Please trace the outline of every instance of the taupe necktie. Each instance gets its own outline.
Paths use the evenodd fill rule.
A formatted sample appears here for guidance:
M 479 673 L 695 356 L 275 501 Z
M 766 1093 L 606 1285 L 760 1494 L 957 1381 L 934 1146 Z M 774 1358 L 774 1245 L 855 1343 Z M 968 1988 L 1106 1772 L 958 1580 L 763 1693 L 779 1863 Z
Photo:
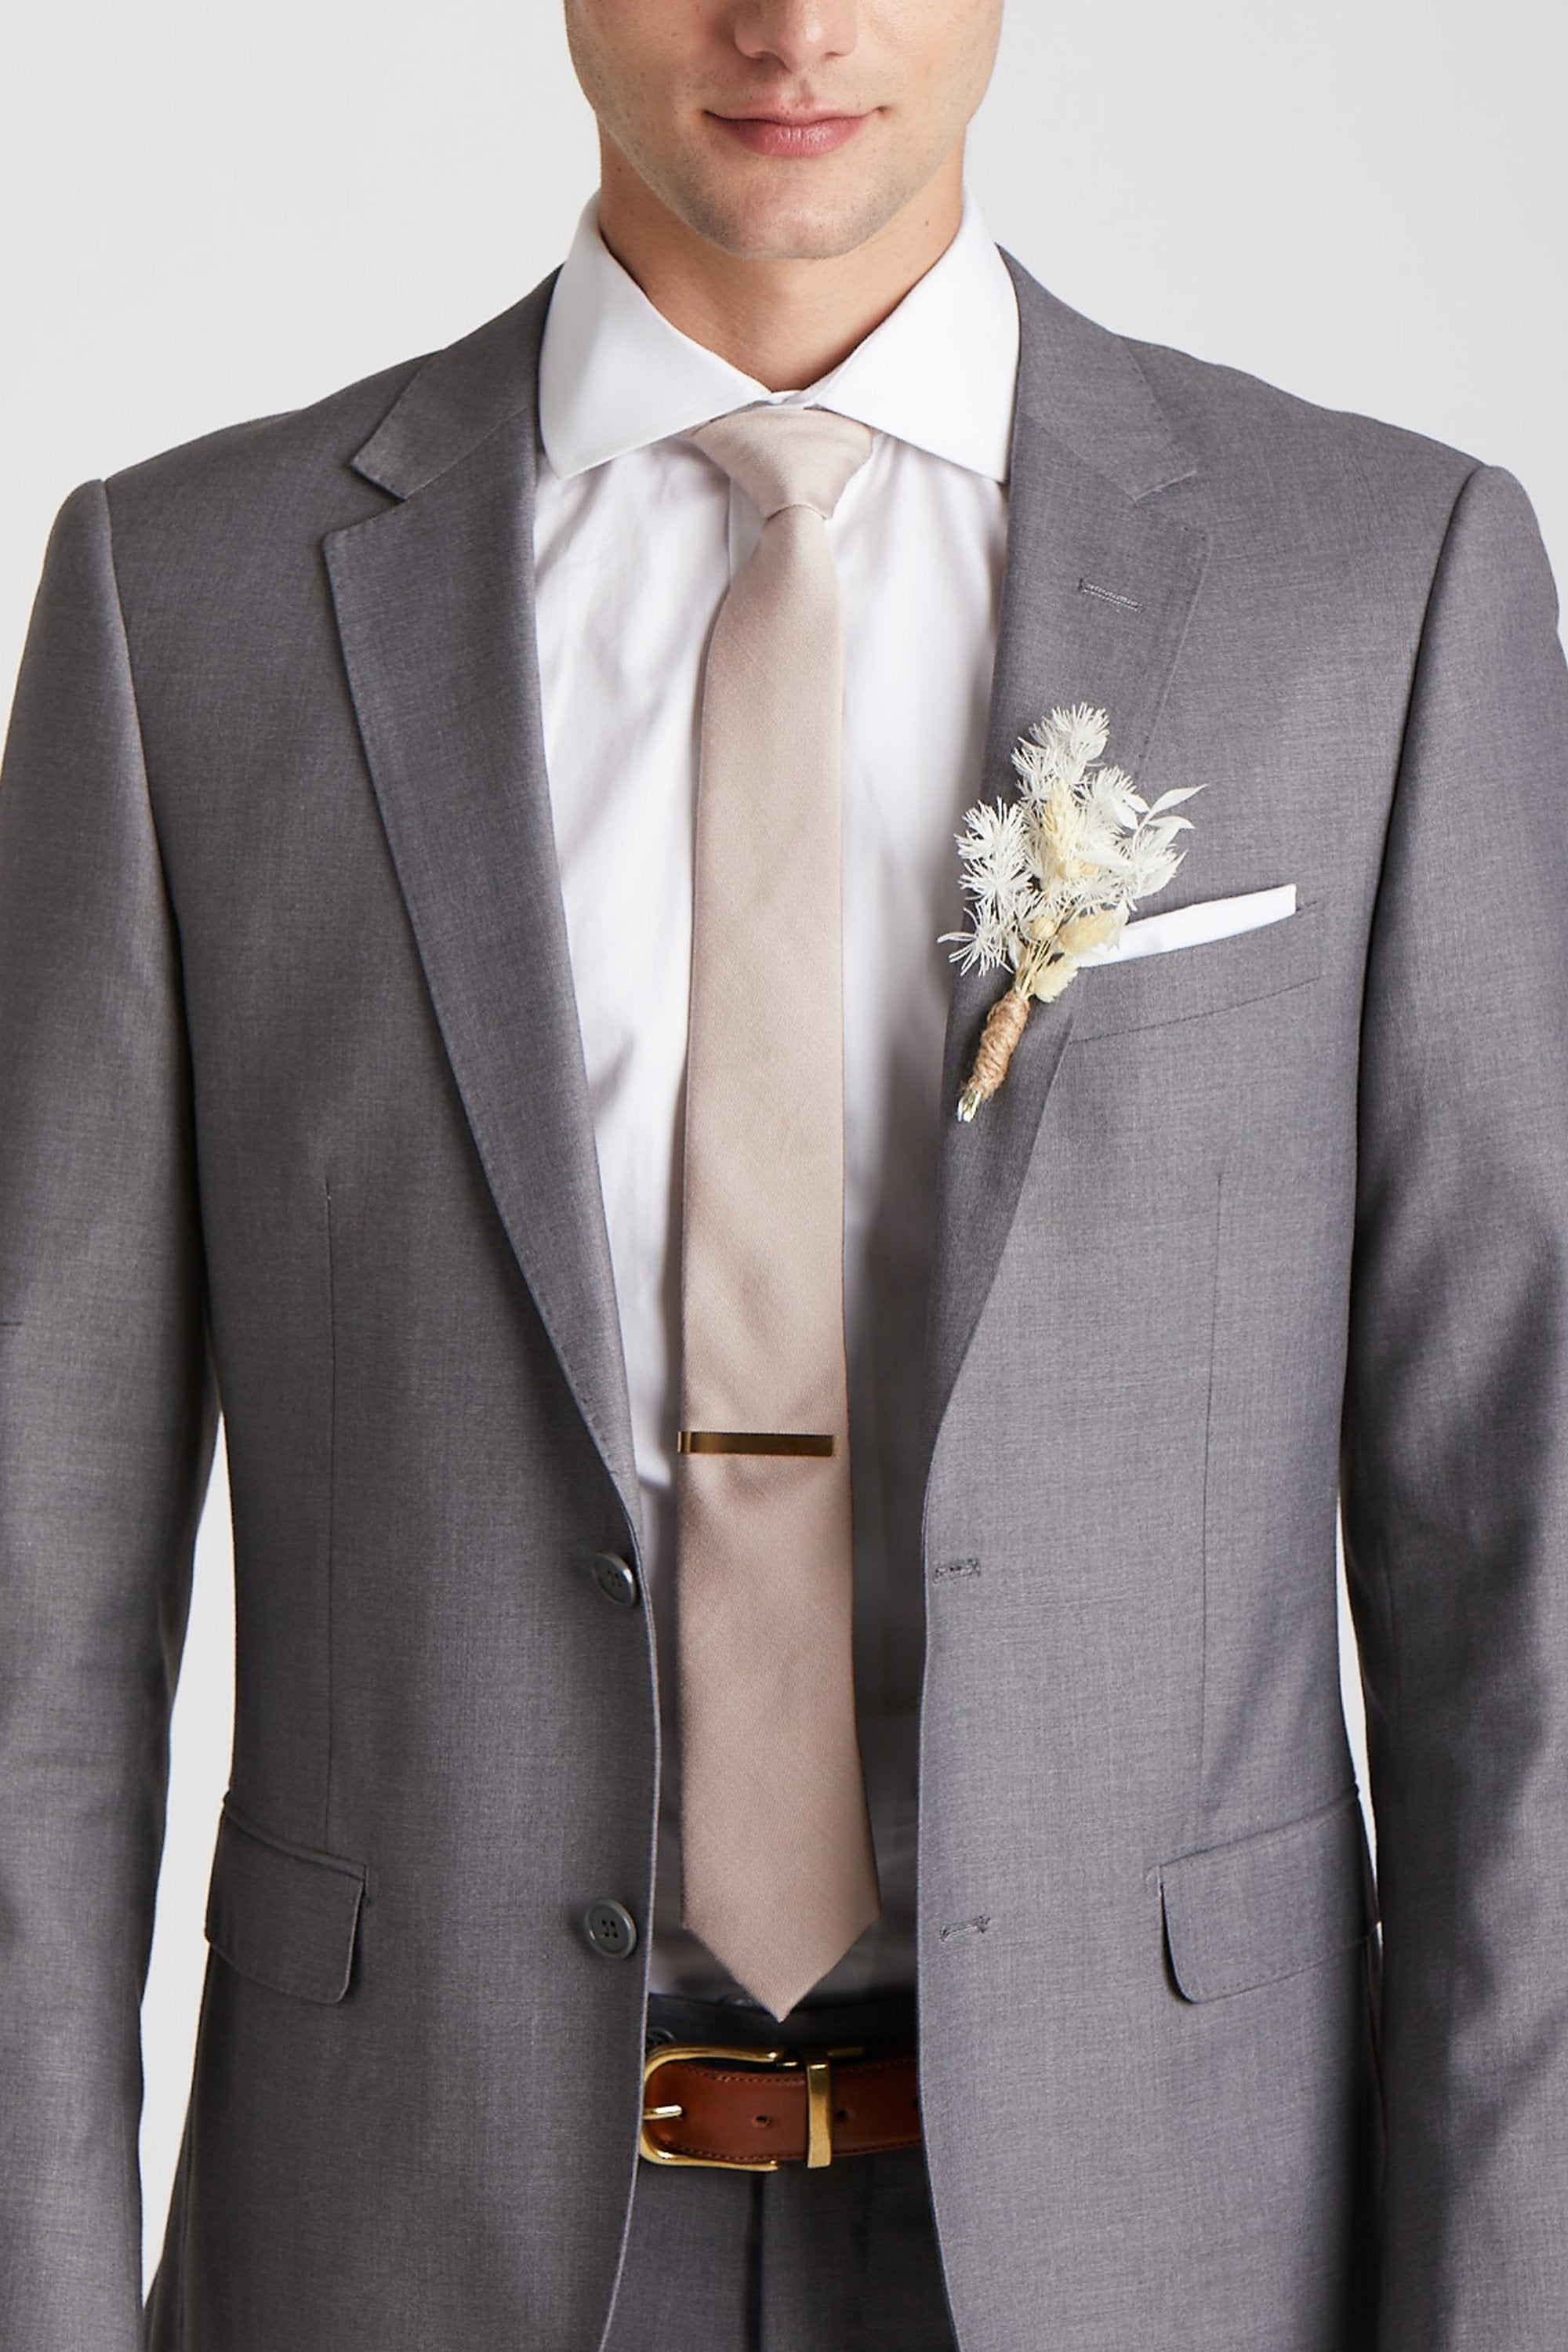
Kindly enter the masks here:
M 879 1914 L 879 1899 L 855 1721 L 849 1457 L 842 1292 L 843 1159 L 841 845 L 842 646 L 837 578 L 825 523 L 872 445 L 868 428 L 823 411 L 763 406 L 721 419 L 690 436 L 761 510 L 762 538 L 721 608 L 709 653 L 702 705 L 683 1202 L 681 1427 L 677 1482 L 683 1890 L 686 1923 L 754 1996 L 781 2017 L 826 1973 Z

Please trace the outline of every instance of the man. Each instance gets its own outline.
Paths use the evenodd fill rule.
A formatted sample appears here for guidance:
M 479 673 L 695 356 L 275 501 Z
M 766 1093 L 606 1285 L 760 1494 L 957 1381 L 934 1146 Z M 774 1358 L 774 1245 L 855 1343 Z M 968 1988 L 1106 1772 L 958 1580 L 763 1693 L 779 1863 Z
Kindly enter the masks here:
M 574 56 L 604 132 L 602 190 L 560 278 L 451 351 L 77 492 L 52 544 L 0 787 L 0 2341 L 38 2352 L 838 2346 L 1548 2352 L 1568 2330 L 1568 700 L 1549 573 L 1518 488 L 1466 457 L 1094 328 L 1000 259 L 962 197 L 962 140 L 992 61 L 1000 0 L 569 0 Z M 187 2135 L 146 2332 L 138 2294 L 137 2031 L 191 1544 L 221 1397 L 235 1504 L 237 1748 L 213 1872 L 210 1967 Z M 1184 864 L 1079 967 L 1062 919 L 1026 940 L 1053 963 L 990 1097 L 954 1118 L 1008 971 L 948 967 L 965 809 L 1013 801 L 1012 751 L 1032 739 L 1082 881 L 1187 792 Z M 1334 1524 L 1342 1499 L 1369 1708 L 1381 1944 L 1337 1694 Z

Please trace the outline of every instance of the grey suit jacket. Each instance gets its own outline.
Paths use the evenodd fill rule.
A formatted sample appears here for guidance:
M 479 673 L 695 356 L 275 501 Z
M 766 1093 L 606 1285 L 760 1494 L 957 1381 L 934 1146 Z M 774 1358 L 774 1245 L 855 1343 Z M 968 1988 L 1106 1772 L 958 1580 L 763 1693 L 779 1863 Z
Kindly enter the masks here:
M 604 2330 L 635 2168 L 643 1960 L 600 1958 L 580 1927 L 595 1895 L 647 1915 L 658 1734 L 647 1611 L 609 1605 L 590 1563 L 639 1542 L 625 1381 L 548 811 L 531 646 L 530 506 L 542 289 L 468 341 L 295 415 L 224 434 L 73 496 L 53 540 L 0 790 L 0 2342 L 18 2352 L 584 2352 Z M 1449 451 L 1100 331 L 1019 277 L 1025 338 L 987 793 L 1005 790 L 1011 740 L 1053 701 L 1103 702 L 1118 754 L 1151 787 L 1208 785 L 1173 904 L 1295 881 L 1302 911 L 1268 930 L 1094 971 L 1034 1016 L 1003 1094 L 946 1140 L 930 1357 L 920 1961 L 926 2133 L 943 2256 L 963 2352 L 1561 2352 L 1568 2328 L 1568 699 L 1542 548 L 1513 482 Z M 237 1732 L 214 1868 L 200 2052 L 163 2263 L 145 2317 L 138 2286 L 137 2035 L 192 1540 L 221 1397 L 231 1466 L 237 1580 Z M 1335 1673 L 1335 1512 L 1342 1493 L 1369 1706 L 1381 1872 L 1382 1961 Z M 961 980 L 952 1003 L 950 1096 L 996 983 Z

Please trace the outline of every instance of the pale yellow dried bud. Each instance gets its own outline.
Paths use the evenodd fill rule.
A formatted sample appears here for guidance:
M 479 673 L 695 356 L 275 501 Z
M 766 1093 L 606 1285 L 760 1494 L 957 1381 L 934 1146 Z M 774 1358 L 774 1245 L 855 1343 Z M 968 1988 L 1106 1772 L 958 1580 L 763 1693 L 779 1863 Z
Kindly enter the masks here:
M 1078 967 L 1076 960 L 1065 959 L 1047 965 L 1034 980 L 1031 992 L 1036 1002 L 1048 1003 L 1059 997 L 1075 976 Z
M 1082 956 L 1114 937 L 1126 922 L 1125 908 L 1109 908 L 1079 917 L 1063 926 L 1055 943 L 1063 953 L 1071 956 Z

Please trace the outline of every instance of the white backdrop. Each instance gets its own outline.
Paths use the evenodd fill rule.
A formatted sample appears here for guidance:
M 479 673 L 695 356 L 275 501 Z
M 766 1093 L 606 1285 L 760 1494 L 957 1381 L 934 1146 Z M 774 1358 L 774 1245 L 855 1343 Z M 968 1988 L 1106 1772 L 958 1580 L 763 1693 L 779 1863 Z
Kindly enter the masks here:
M 285 408 L 458 333 L 510 303 L 560 257 L 595 173 L 592 125 L 572 83 L 553 0 L 273 0 L 266 9 L 217 0 L 57 0 L 16 13 L 0 51 L 0 446 L 12 453 L 0 486 L 0 699 L 7 696 L 50 514 L 73 483 L 233 420 Z M 1320 400 L 1394 418 L 1512 467 L 1533 495 L 1561 577 L 1567 576 L 1568 147 L 1562 128 L 1568 31 L 1555 0 L 1324 0 L 1295 8 L 1223 0 L 1012 0 L 1000 70 L 973 140 L 971 178 L 994 233 L 1061 296 L 1110 324 L 1253 371 Z M 220 1475 L 203 1526 L 195 1609 L 178 1708 L 169 1843 L 145 2031 L 149 2095 L 143 2137 L 151 2250 L 160 2233 L 188 2074 L 202 1959 L 201 1900 L 226 1760 L 230 1685 L 226 1503 Z

